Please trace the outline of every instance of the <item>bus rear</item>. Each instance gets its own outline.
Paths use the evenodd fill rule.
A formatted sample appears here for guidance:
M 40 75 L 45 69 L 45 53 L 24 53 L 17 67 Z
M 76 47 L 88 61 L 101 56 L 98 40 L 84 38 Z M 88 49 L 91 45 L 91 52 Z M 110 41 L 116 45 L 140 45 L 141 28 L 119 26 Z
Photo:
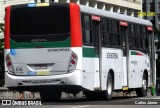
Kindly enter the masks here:
M 48 4 L 29 4 L 10 6 L 6 8 L 5 25 L 5 83 L 6 87 L 14 89 L 23 90 L 41 90 L 37 87 L 43 88 L 43 86 L 47 86 L 56 85 L 56 86 L 67 85 L 75 86 L 80 85 L 80 80 L 79 75 L 81 74 L 80 67 L 78 63 L 78 56 L 81 52 L 81 48 L 79 47 L 81 44 L 80 40 L 76 42 L 74 36 L 79 31 L 73 31 L 73 28 L 79 27 L 80 22 L 75 23 L 71 23 L 72 17 L 78 7 L 74 10 L 72 9 L 76 6 L 73 4 L 60 4 L 56 3 Z M 77 16 L 81 14 L 76 12 Z M 79 44 L 76 43 L 79 42 Z

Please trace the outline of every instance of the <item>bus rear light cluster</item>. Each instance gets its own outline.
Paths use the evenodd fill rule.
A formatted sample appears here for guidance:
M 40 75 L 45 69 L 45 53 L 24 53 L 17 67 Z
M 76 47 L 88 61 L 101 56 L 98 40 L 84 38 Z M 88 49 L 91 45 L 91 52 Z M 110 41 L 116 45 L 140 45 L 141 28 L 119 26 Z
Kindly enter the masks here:
M 9 61 L 10 59 L 10 57 L 8 56 L 6 56 L 6 61 Z
M 11 67 L 11 62 L 10 61 L 8 62 L 7 63 L 8 68 L 10 65 Z
M 76 54 L 73 52 L 72 53 L 69 65 L 68 71 L 71 72 L 76 69 L 77 62 L 78 58 Z
M 5 61 L 6 59 L 6 63 L 8 70 L 9 73 L 13 74 L 13 68 L 11 60 L 12 59 L 8 56 L 10 55 L 7 55 Z
M 71 60 L 71 64 L 73 65 L 77 63 L 76 62 L 75 60 Z

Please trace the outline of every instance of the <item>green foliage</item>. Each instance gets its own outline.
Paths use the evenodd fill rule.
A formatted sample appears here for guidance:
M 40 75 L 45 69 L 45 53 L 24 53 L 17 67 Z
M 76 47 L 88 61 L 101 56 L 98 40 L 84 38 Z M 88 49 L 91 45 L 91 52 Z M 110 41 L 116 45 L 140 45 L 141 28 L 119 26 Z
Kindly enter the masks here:
M 3 32 L 4 32 L 4 23 L 0 23 L 0 33 Z
M 4 41 L 2 40 L 0 40 L 0 49 L 3 49 L 4 47 Z
M 3 32 L 4 32 L 4 23 L 0 23 L 0 33 Z M 4 47 L 4 42 L 2 38 L 0 41 L 0 49 L 3 49 Z
M 4 46 L 4 40 L 2 39 L 0 39 L 0 86 L 3 86 L 4 84 L 4 62 L 3 59 L 4 61 L 3 56 L 4 52 L 3 54 Z M 0 33 L 4 32 L 4 23 L 0 23 Z

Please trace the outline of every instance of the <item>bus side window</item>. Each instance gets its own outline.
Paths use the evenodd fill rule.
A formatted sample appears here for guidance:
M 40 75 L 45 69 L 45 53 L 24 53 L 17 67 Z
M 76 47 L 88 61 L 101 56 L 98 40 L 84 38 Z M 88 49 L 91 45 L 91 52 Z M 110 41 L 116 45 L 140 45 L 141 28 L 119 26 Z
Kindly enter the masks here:
M 142 40 L 141 36 L 142 38 L 141 32 L 141 28 L 138 24 L 136 27 L 136 33 L 137 43 L 136 41 L 137 45 L 137 48 L 142 49 Z
M 103 18 L 102 21 L 101 25 L 102 27 L 102 45 L 105 46 L 110 46 L 111 42 L 110 40 L 109 29 L 109 21 L 105 18 Z
M 143 42 L 142 40 L 144 50 L 147 50 L 148 48 L 148 40 L 145 27 L 143 25 L 142 28 L 142 32 L 141 30 L 142 34 L 142 36 Z
M 149 35 L 147 31 L 146 32 L 146 38 L 145 43 L 147 51 L 149 48 Z
M 91 25 L 90 16 L 85 14 L 82 14 L 81 18 L 82 20 L 82 26 L 83 40 L 83 44 L 86 45 L 93 45 L 93 39 L 91 33 Z
M 135 30 L 135 26 L 132 24 L 130 24 L 129 27 L 129 32 L 130 44 L 130 48 L 136 48 L 136 39 Z
M 112 47 L 121 47 L 120 44 L 120 40 L 119 27 L 119 22 L 115 20 L 111 20 L 110 23 L 110 31 L 111 41 Z

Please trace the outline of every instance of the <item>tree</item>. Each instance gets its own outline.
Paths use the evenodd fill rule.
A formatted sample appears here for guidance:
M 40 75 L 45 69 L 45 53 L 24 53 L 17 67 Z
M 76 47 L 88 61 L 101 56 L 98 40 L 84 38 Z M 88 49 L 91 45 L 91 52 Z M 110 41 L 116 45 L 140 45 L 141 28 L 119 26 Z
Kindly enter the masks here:
M 0 86 L 3 86 L 4 84 L 4 58 L 3 60 L 4 56 L 4 51 L 3 53 L 4 49 L 3 50 L 4 46 L 4 40 L 2 39 L 0 39 Z M 0 33 L 4 32 L 4 23 L 0 23 Z
M 3 32 L 4 32 L 4 23 L 0 23 L 0 33 Z
M 0 33 L 4 32 L 4 23 L 0 23 Z M 4 43 L 3 39 L 1 40 L 0 41 L 0 49 L 3 49 L 4 45 Z

